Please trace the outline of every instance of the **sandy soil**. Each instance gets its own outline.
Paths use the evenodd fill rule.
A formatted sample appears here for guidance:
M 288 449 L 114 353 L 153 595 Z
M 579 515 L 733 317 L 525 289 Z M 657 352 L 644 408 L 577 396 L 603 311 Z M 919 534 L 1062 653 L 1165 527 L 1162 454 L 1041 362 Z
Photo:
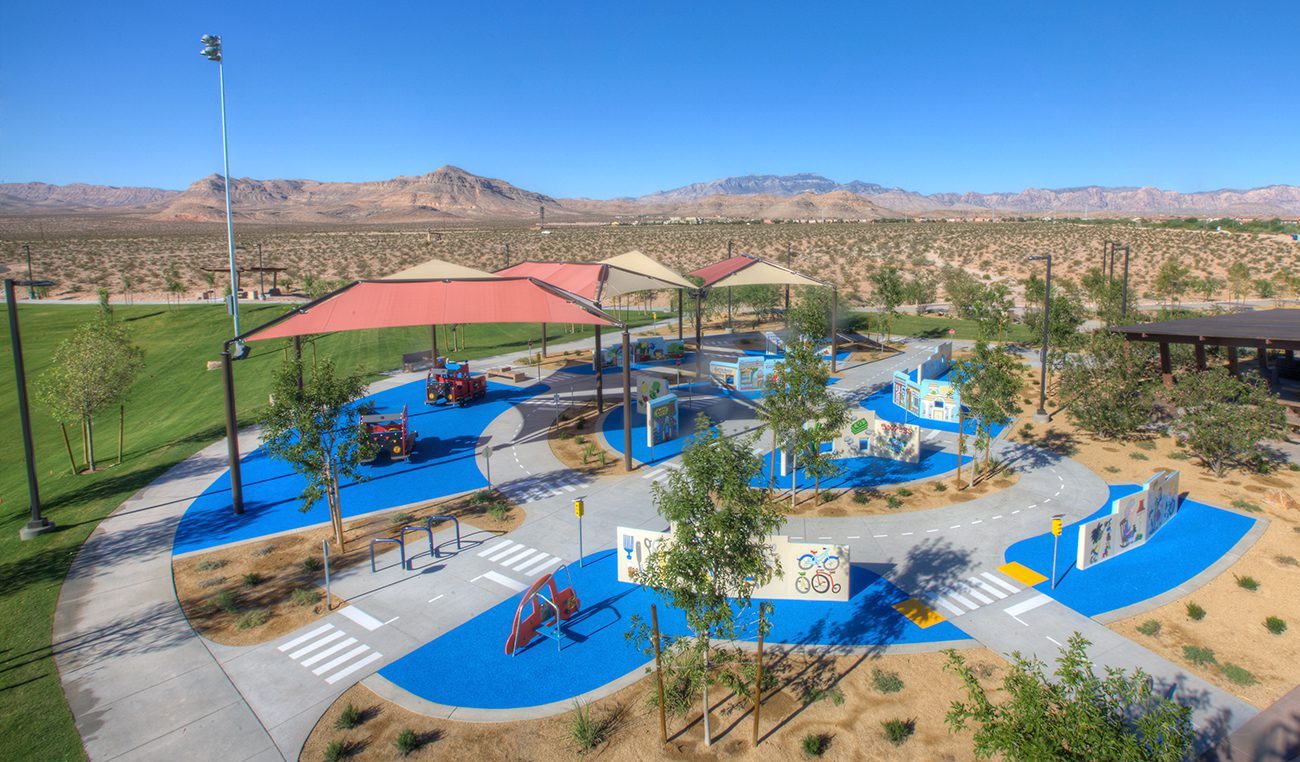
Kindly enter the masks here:
M 1181 490 L 1198 501 L 1271 521 L 1263 537 L 1223 574 L 1188 597 L 1109 625 L 1115 630 L 1257 706 L 1266 706 L 1300 683 L 1300 567 L 1290 560 L 1300 559 L 1300 508 L 1293 496 L 1300 494 L 1300 473 L 1285 467 L 1267 475 L 1232 470 L 1222 479 L 1200 465 L 1165 435 L 1128 443 L 1099 440 L 1073 426 L 1067 413 L 1057 413 L 1050 424 L 1020 424 L 1014 435 L 1018 440 L 1035 442 L 1070 455 L 1112 483 L 1140 483 L 1161 469 L 1179 469 Z M 1183 645 L 1213 648 L 1218 666 L 1194 666 L 1183 656 Z M 1233 683 L 1222 671 L 1223 664 L 1234 664 L 1249 670 L 1258 682 L 1250 686 Z M 1289 628 L 1281 635 L 1270 634 L 1263 624 L 1268 615 L 1285 619 Z M 1202 621 L 1193 621 L 1186 615 L 1187 602 L 1195 602 L 1208 612 Z M 1141 635 L 1136 628 L 1150 619 L 1161 624 L 1156 636 Z M 1250 576 L 1260 583 L 1253 593 L 1237 585 L 1237 578 Z M 1036 401 L 1026 409 L 1035 408 L 1038 390 L 1036 376 L 1025 394 Z
M 711 750 L 704 747 L 698 709 L 684 718 L 668 716 L 669 745 L 660 747 L 657 711 L 646 703 L 656 684 L 652 676 L 590 706 L 596 720 L 608 723 L 606 738 L 588 757 L 614 762 L 651 759 L 692 760 L 787 760 L 804 758 L 799 742 L 809 733 L 830 736 L 824 760 L 972 760 L 969 733 L 951 734 L 943 719 L 952 699 L 960 695 L 959 679 L 942 669 L 947 657 L 940 653 L 877 656 L 847 656 L 817 660 L 810 657 L 770 655 L 765 668 L 777 671 L 779 689 L 764 700 L 759 747 L 751 746 L 752 715 L 734 699 L 719 700 L 711 717 L 716 740 Z M 426 741 L 410 760 L 533 760 L 537 762 L 574 759 L 580 756 L 569 736 L 571 713 L 540 720 L 505 723 L 468 723 L 422 717 L 389 703 L 358 684 L 345 693 L 324 714 L 305 745 L 301 760 L 321 760 L 330 741 L 351 742 L 355 760 L 386 760 L 396 758 L 394 739 L 408 727 Z M 985 649 L 972 649 L 961 652 L 989 688 L 1000 681 L 1007 670 L 1004 661 Z M 896 748 L 886 739 L 881 724 L 893 718 L 915 722 L 915 735 Z M 873 686 L 872 671 L 895 671 L 905 685 L 899 693 L 883 694 Z M 365 722 L 350 730 L 335 729 L 335 722 L 348 703 L 363 711 Z M 823 698 L 812 698 L 820 688 Z
M 503 521 L 488 514 L 485 503 L 474 503 L 473 494 L 411 508 L 396 510 L 345 523 L 346 553 L 338 554 L 330 528 L 324 527 L 182 558 L 173 562 L 174 585 L 185 616 L 200 634 L 216 642 L 231 645 L 248 645 L 272 640 L 326 615 L 322 569 L 308 560 L 321 561 L 321 541 L 331 540 L 331 567 L 334 571 L 369 562 L 369 539 L 394 536 L 405 522 L 414 524 L 431 515 L 453 515 L 461 521 L 462 534 L 480 530 L 499 534 L 511 531 L 523 523 L 525 510 L 506 501 L 510 511 Z M 259 611 L 266 617 L 262 624 L 239 626 L 240 618 Z M 312 602 L 300 598 L 317 592 L 321 600 Z M 231 605 L 221 608 L 223 593 L 228 593 Z M 299 590 L 306 590 L 295 603 L 294 592 Z M 345 602 L 334 596 L 334 609 Z M 389 544 L 380 553 L 395 550 Z
M 567 468 L 595 476 L 610 476 L 624 473 L 622 456 L 604 445 L 604 440 L 600 433 L 595 401 L 588 401 L 561 410 L 548 432 L 548 442 L 553 453 Z M 606 415 L 613 409 L 620 407 L 622 403 L 606 406 Z M 600 460 L 600 452 L 605 454 L 604 465 Z

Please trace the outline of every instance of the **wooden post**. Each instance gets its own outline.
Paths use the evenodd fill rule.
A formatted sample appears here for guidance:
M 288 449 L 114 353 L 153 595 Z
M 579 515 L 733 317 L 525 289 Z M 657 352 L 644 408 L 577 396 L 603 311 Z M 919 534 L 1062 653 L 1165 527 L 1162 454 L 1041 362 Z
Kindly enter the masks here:
M 1170 351 L 1168 342 L 1160 342 L 1159 347 L 1160 365 L 1163 383 L 1167 387 L 1173 387 L 1173 378 Z
M 1239 376 L 1239 347 L 1232 345 L 1227 347 L 1228 360 L 1230 373 L 1234 376 Z
M 667 740 L 665 694 L 662 671 L 660 637 L 656 606 L 652 603 L 651 608 L 653 636 L 658 694 L 659 719 L 661 735 L 661 744 L 666 746 Z
M 545 359 L 548 353 L 547 346 L 547 323 L 541 323 L 541 359 Z
M 1267 349 L 1263 344 L 1256 348 L 1257 360 L 1261 377 L 1267 380 L 1269 373 L 1269 366 L 1267 354 Z
M 1195 359 L 1196 365 L 1198 370 L 1203 371 L 1207 369 L 1206 353 L 1204 344 L 1199 342 L 1194 345 Z
M 765 606 L 760 603 L 759 612 L 757 655 L 754 694 L 754 717 L 752 735 L 753 746 L 757 747 L 759 740 L 760 717 L 762 696 L 763 652 L 765 621 Z
M 121 465 L 123 456 L 124 442 L 124 405 L 120 405 L 119 410 L 119 430 L 118 445 L 117 464 Z
M 728 286 L 727 289 L 727 297 L 728 301 L 727 308 L 727 317 L 728 333 L 734 333 L 732 301 L 732 287 Z
M 60 425 L 68 456 L 70 460 L 71 472 L 74 476 L 78 474 L 78 468 L 70 445 L 70 441 L 64 424 L 60 422 Z
M 293 339 L 294 357 L 297 369 L 297 385 L 300 391 L 304 386 L 304 382 L 301 363 L 302 359 L 301 342 L 301 336 L 294 335 Z

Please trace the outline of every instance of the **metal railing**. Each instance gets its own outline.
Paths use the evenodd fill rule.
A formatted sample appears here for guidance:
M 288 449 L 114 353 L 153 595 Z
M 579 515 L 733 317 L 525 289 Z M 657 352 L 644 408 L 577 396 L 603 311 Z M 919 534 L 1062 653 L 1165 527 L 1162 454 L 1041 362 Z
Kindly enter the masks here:
M 392 543 L 398 545 L 400 551 L 403 570 L 407 567 L 407 563 L 404 544 L 401 539 L 390 537 L 386 538 L 376 538 L 371 540 L 369 548 L 370 552 L 370 561 L 372 573 L 376 573 L 375 556 L 375 545 L 381 543 Z

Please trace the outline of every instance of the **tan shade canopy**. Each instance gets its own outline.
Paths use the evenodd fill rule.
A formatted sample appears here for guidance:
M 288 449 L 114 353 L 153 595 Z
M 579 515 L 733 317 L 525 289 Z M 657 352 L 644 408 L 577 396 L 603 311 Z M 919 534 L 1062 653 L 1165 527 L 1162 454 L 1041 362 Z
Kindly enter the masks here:
M 665 290 L 691 286 L 679 286 L 678 279 L 667 280 L 601 262 L 586 263 L 525 261 L 498 271 L 496 275 L 504 277 L 531 277 L 599 303 L 617 296 L 649 290 Z
M 489 278 L 498 277 L 493 274 L 473 268 L 449 262 L 439 259 L 431 259 L 425 262 L 384 277 L 382 280 L 455 280 Z
M 602 264 L 607 264 L 624 270 L 643 275 L 668 283 L 674 283 L 677 288 L 694 289 L 694 285 L 679 274 L 641 252 L 637 250 L 633 250 L 626 253 L 602 260 Z
M 689 274 L 703 279 L 702 285 L 707 288 L 755 285 L 795 285 L 831 287 L 830 283 L 806 276 L 775 263 L 753 255 L 745 254 L 726 259 L 699 269 Z

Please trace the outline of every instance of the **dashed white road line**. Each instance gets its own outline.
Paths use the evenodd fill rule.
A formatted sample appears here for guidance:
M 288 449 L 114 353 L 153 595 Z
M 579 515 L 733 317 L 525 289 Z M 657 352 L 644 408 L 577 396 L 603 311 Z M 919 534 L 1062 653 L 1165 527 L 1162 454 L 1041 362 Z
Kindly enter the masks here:
M 434 598 L 429 600 L 428 603 L 433 603 L 442 598 L 446 596 L 444 594 L 440 594 Z

